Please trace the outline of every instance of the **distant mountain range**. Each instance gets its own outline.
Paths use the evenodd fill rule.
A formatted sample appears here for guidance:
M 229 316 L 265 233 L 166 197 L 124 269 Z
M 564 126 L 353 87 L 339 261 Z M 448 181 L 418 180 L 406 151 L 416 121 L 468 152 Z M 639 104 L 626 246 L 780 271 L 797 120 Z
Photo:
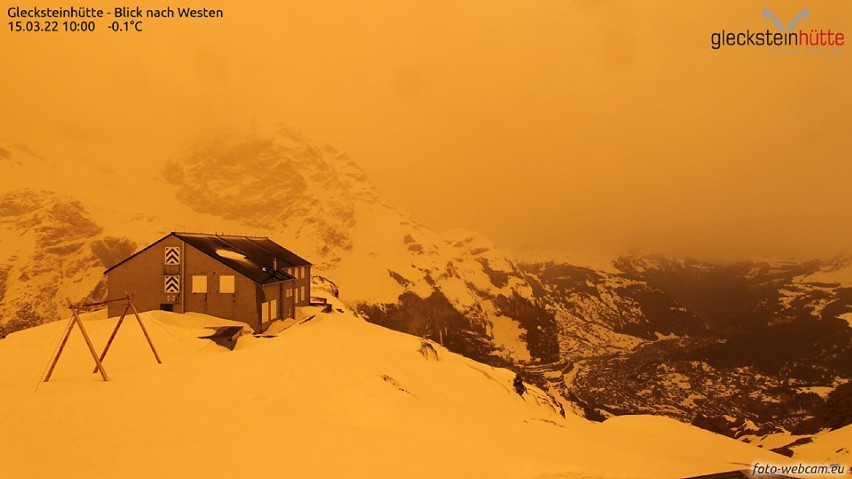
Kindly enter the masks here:
M 617 414 L 651 413 L 665 415 L 748 440 L 781 431 L 807 434 L 849 423 L 852 366 L 852 257 L 840 257 L 827 261 L 747 261 L 729 264 L 639 255 L 615 257 L 607 270 L 563 262 L 523 263 L 503 253 L 482 236 L 468 231 L 434 232 L 384 200 L 353 161 L 333 148 L 317 144 L 295 131 L 283 127 L 273 133 L 214 138 L 164 163 L 155 175 L 134 178 L 133 192 L 118 186 L 122 164 L 96 171 L 92 184 L 106 186 L 79 191 L 62 180 L 69 165 L 42 158 L 25 146 L 0 146 L 0 175 L 14 180 L 0 200 L 0 334 L 60 319 L 65 313 L 64 297 L 103 297 L 102 270 L 171 230 L 236 232 L 267 235 L 315 263 L 317 273 L 338 284 L 341 297 L 371 322 L 433 340 L 478 361 L 512 368 L 562 401 L 563 405 L 594 419 Z

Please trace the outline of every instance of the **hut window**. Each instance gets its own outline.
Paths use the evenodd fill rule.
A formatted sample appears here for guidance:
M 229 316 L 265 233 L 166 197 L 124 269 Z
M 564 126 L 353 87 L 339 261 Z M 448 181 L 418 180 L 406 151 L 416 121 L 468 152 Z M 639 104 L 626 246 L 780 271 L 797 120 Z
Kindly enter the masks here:
M 235 293 L 235 277 L 232 275 L 223 275 L 219 277 L 219 293 Z
M 192 293 L 207 293 L 208 289 L 207 276 L 205 275 L 192 275 Z
M 273 299 L 266 302 L 262 302 L 261 307 L 261 319 L 264 323 L 269 321 L 279 319 L 278 310 L 278 303 L 277 299 Z

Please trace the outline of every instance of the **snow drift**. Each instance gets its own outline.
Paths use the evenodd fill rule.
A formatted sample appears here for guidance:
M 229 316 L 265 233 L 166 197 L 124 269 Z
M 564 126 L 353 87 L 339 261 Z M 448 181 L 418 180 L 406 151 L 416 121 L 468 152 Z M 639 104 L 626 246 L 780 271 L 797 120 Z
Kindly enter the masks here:
M 331 313 L 319 313 L 270 337 L 242 336 L 233 352 L 198 337 L 229 322 L 203 315 L 152 312 L 141 315 L 165 363 L 157 366 L 137 325 L 132 321 L 122 327 L 105 363 L 112 380 L 106 384 L 91 372 L 92 364 L 78 331 L 74 333 L 51 381 L 35 387 L 66 325 L 61 321 L 14 333 L 0 343 L 0 477 L 411 477 L 508 478 L 563 477 L 677 477 L 746 467 L 755 461 L 781 463 L 783 457 L 670 419 L 646 416 L 621 417 L 596 424 L 570 414 L 563 418 L 544 393 L 531 386 L 523 399 L 512 390 L 513 372 L 484 365 L 432 345 L 437 355 L 421 354 L 422 339 L 369 324 L 337 302 Z M 102 347 L 116 320 L 100 312 L 83 317 L 97 348 Z

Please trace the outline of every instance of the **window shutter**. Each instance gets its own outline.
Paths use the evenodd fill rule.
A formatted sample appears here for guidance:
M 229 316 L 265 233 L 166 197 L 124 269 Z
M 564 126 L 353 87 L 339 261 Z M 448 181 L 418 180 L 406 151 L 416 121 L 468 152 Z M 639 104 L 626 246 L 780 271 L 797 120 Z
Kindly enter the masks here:
M 168 294 L 176 294 L 180 293 L 180 277 L 176 275 L 166 275 L 164 278 L 164 292 Z
M 164 264 L 167 265 L 180 265 L 180 247 L 165 247 L 165 251 Z

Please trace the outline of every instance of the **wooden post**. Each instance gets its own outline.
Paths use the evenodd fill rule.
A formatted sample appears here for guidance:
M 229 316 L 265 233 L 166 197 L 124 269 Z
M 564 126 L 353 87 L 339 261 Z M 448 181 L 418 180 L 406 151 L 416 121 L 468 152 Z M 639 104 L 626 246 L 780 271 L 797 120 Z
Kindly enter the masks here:
M 75 310 L 74 316 L 83 335 L 89 350 L 92 356 L 95 361 L 97 369 L 99 370 L 102 377 L 104 381 L 109 381 L 107 374 L 103 367 L 102 363 L 90 339 L 83 326 L 82 321 L 77 314 L 77 311 Z
M 57 351 L 51 362 L 50 366 L 45 377 L 44 382 L 48 382 L 51 377 L 57 363 L 64 349 L 73 328 L 76 323 L 72 316 L 65 331 L 63 338 Z
M 129 312 L 131 309 L 151 349 L 158 364 L 163 364 L 144 325 L 133 303 L 133 299 L 135 298 L 135 293 L 131 294 L 125 293 L 125 299 L 127 303 L 124 310 L 105 347 L 99 359 L 103 361 L 114 339 L 128 312 Z
M 100 356 L 100 361 L 103 362 L 108 351 L 111 345 L 114 340 L 121 325 L 124 320 L 129 308 L 129 301 L 127 306 L 126 305 L 122 314 L 110 336 L 107 342 L 103 351 Z M 92 373 L 97 372 L 97 366 L 93 369 Z
M 116 336 L 128 313 L 132 311 L 151 349 L 158 364 L 163 364 L 134 304 L 135 293 L 131 294 L 125 293 L 125 297 L 88 304 L 81 302 L 77 304 L 72 303 L 70 299 L 66 298 L 72 314 L 58 349 L 51 361 L 43 382 L 48 382 L 54 371 L 60 357 L 64 350 L 73 329 L 75 325 L 79 327 L 88 348 L 95 362 L 96 366 L 92 373 L 99 371 L 104 381 L 110 381 L 103 366 L 103 362 Z M 127 301 L 124 310 L 109 338 L 102 353 L 98 355 L 91 340 L 84 327 L 80 314 L 84 308 L 104 305 L 120 301 Z
M 75 324 L 79 327 L 89 350 L 96 364 L 96 370 L 99 371 L 104 381 L 110 381 L 105 371 L 99 358 L 79 316 L 79 312 L 82 307 L 82 302 L 77 305 L 73 304 L 70 299 L 66 298 L 69 306 L 72 312 L 72 317 L 68 328 L 57 353 L 52 362 L 44 381 L 47 382 L 50 378 L 61 354 L 63 351 L 72 330 Z

